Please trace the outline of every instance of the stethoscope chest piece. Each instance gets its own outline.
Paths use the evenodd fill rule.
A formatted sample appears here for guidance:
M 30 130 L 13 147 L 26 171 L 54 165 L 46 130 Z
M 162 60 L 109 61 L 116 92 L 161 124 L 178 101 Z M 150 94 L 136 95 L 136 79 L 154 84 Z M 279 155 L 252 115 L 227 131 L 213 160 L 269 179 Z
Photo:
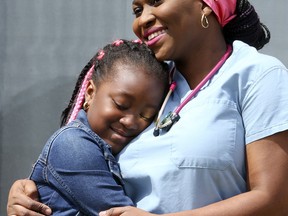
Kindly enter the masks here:
M 180 118 L 179 114 L 170 111 L 160 123 L 154 130 L 153 134 L 154 136 L 158 136 L 160 132 L 160 128 L 161 129 L 165 131 L 168 132 L 174 124 L 175 123 L 180 119 Z

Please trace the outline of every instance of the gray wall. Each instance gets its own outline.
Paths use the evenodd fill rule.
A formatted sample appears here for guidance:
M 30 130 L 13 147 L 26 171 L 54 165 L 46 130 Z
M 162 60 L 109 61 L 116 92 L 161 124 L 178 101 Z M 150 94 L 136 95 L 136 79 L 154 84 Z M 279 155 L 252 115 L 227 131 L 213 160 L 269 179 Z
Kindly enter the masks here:
M 118 38 L 135 38 L 131 29 L 131 23 L 132 15 L 130 1 L 116 0 L 23 0 L 0 1 L 0 108 L 0 162 L 1 166 L 0 173 L 0 215 L 5 215 L 8 189 L 14 180 L 28 176 L 32 165 L 46 140 L 59 126 L 61 112 L 70 98 L 77 76 L 81 70 L 101 46 Z
M 135 38 L 130 29 L 132 17 L 130 6 L 131 0 L 49 0 L 5 0 L 0 2 L 0 164 L 0 215 L 5 215 L 8 190 L 14 180 L 28 176 L 32 165 L 39 154 L 45 141 L 59 126 L 59 119 L 61 112 L 70 98 L 76 78 L 82 68 L 97 50 L 105 44 L 119 38 Z M 263 21 L 270 29 L 272 33 L 272 41 L 261 52 L 276 56 L 288 66 L 288 55 L 287 51 L 288 38 L 287 17 L 285 13 L 288 6 L 288 0 L 278 0 L 277 4 L 271 0 L 250 0 L 254 4 Z

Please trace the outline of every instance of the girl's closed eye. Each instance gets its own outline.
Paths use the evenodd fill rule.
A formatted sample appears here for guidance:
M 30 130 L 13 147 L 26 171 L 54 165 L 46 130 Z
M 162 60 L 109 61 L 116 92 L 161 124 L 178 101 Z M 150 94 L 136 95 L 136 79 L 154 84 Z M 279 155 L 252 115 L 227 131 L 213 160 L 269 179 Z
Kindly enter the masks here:
M 153 112 L 149 113 L 145 113 L 139 114 L 140 118 L 148 122 L 152 122 L 154 119 L 156 115 L 156 113 L 155 112 L 151 113 Z
M 154 117 L 155 116 L 151 117 L 145 117 L 145 116 L 140 114 L 140 118 L 143 119 L 143 120 L 148 122 L 153 121 Z
M 128 105 L 115 100 L 116 99 L 112 99 L 114 104 L 115 105 L 117 109 L 121 110 L 125 110 L 128 109 Z

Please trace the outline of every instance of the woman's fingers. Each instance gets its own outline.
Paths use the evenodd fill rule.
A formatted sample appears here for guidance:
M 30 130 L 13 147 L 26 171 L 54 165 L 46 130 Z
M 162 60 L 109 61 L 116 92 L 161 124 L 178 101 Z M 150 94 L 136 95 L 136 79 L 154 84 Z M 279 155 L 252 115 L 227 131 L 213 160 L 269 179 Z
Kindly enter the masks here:
M 24 179 L 20 180 L 17 180 L 12 186 L 9 192 L 8 200 L 7 205 L 7 215 L 10 216 L 23 216 L 30 216 L 51 215 L 51 209 L 47 206 L 37 201 L 38 199 L 38 195 L 37 188 L 34 182 L 30 180 Z
M 16 215 L 19 216 L 36 216 L 51 215 L 51 209 L 47 206 L 30 198 L 25 195 L 21 194 L 19 194 L 19 196 L 13 198 L 13 202 L 9 202 L 8 200 L 7 207 L 7 215 L 10 216 Z
M 10 207 L 12 206 L 7 206 L 7 216 L 45 216 L 45 214 L 37 213 L 39 212 L 32 211 L 20 205 L 14 205 L 11 209 Z
M 127 207 L 120 207 L 112 208 L 110 209 L 99 213 L 99 216 L 133 216 L 150 216 L 154 215 L 150 213 L 142 210 L 135 207 L 129 206 L 125 206 Z
M 115 207 L 117 208 L 112 208 L 108 210 L 100 212 L 99 215 L 100 216 L 119 216 L 124 213 L 124 212 L 128 210 L 128 207 Z

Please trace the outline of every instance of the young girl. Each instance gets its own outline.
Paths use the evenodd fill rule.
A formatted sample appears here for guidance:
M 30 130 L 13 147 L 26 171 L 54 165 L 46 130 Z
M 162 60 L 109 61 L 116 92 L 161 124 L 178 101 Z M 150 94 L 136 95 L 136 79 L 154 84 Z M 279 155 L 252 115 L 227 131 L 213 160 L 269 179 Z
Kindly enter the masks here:
M 157 61 L 146 45 L 129 41 L 119 40 L 106 46 L 95 55 L 83 69 L 76 84 L 70 103 L 63 113 L 62 118 L 62 127 L 47 142 L 33 169 L 30 179 L 34 180 L 38 188 L 41 201 L 51 207 L 54 215 L 98 215 L 99 211 L 116 206 L 134 205 L 131 199 L 125 195 L 122 186 L 122 181 L 119 167 L 113 155 L 118 153 L 126 144 L 142 132 L 153 120 L 158 110 L 168 86 L 168 74 L 166 65 Z

